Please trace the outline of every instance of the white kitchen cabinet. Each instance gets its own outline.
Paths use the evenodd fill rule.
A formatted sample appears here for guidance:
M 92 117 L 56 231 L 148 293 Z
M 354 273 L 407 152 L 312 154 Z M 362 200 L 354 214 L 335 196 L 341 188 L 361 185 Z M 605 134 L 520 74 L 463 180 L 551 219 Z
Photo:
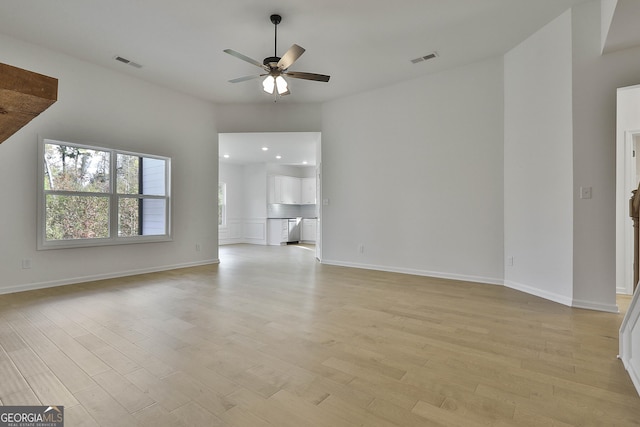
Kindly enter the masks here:
M 315 204 L 315 178 L 300 178 L 288 176 L 273 175 L 268 177 L 268 195 L 267 199 L 269 204 L 289 204 L 293 205 L 308 204 Z M 311 197 L 311 188 L 303 189 L 303 181 L 308 186 L 311 182 L 306 182 L 307 179 L 313 181 L 313 197 Z
M 283 204 L 292 204 L 296 205 L 301 204 L 301 179 L 296 177 L 282 176 L 282 196 Z
M 297 188 L 298 194 L 299 192 L 300 185 L 294 184 L 293 180 L 298 178 L 277 175 L 268 177 L 268 203 L 275 204 L 292 204 L 299 199 L 299 196 L 295 197 L 293 193 Z
M 317 238 L 317 219 L 310 219 L 304 218 L 306 219 L 302 219 L 302 224 L 301 231 L 300 240 L 304 242 L 311 242 L 315 243 Z
M 301 178 L 301 204 L 316 204 L 316 181 L 315 177 L 311 177 L 307 178 Z
M 268 219 L 267 242 L 268 245 L 280 245 L 288 241 L 288 219 Z
M 280 203 L 281 197 L 281 188 L 280 190 L 281 182 L 280 183 L 281 177 L 271 176 L 267 176 L 267 204 L 276 204 Z

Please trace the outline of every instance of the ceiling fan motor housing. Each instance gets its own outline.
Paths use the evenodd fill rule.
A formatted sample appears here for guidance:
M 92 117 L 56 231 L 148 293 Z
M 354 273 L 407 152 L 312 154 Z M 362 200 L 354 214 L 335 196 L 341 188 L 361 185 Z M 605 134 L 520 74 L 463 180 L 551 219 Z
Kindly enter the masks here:
M 268 57 L 263 60 L 263 64 L 271 68 L 277 67 L 277 65 L 281 58 L 276 56 L 272 56 L 274 57 Z

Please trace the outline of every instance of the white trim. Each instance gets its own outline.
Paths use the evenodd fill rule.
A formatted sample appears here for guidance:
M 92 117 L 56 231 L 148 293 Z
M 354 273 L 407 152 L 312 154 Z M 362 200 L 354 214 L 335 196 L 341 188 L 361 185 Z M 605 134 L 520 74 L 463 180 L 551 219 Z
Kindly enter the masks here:
M 619 293 L 629 295 L 633 294 L 633 253 L 634 249 L 633 234 L 633 222 L 628 213 L 628 201 L 631 197 L 632 191 L 638 187 L 635 185 L 636 175 L 635 158 L 633 157 L 634 145 L 634 138 L 640 135 L 640 130 L 624 130 L 624 149 L 623 181 L 624 195 L 623 200 L 624 206 L 620 219 L 623 223 L 624 233 L 624 241 L 620 243 L 624 248 L 622 252 L 619 256 L 623 257 L 624 271 L 619 273 L 622 275 L 623 284 L 618 283 L 616 290 Z
M 244 243 L 242 229 L 243 231 L 243 220 L 236 218 L 231 219 L 227 218 L 226 226 L 219 227 L 218 232 L 218 244 L 222 245 Z
M 633 342 L 640 340 L 640 304 L 639 300 L 640 291 L 636 291 L 633 297 L 628 310 L 621 325 L 619 335 L 619 357 L 622 361 L 625 368 L 628 372 L 637 391 L 640 395 L 640 354 L 633 354 Z
M 220 246 L 228 245 L 241 244 L 252 244 L 248 242 L 244 242 L 243 239 L 239 238 L 235 238 L 223 239 L 220 238 L 218 244 Z
M 614 313 L 619 313 L 619 307 L 615 304 L 604 304 L 596 302 L 582 300 L 578 300 L 574 299 L 572 303 L 572 307 L 576 308 L 607 312 Z
M 474 276 L 440 272 L 425 270 L 387 266 L 364 264 L 322 259 L 321 263 L 323 264 L 347 267 L 381 271 L 405 274 L 446 279 L 471 282 L 494 285 L 504 285 L 504 279 L 477 276 Z
M 572 298 L 566 296 L 543 290 L 531 286 L 516 282 L 508 280 L 504 283 L 506 287 L 526 293 L 571 307 L 572 305 Z
M 267 218 L 248 218 L 243 220 L 242 234 L 244 243 L 253 244 L 263 245 L 267 245 Z
M 0 288 L 0 295 L 5 294 L 49 288 L 76 284 L 124 277 L 184 268 L 200 266 L 220 263 L 220 259 L 211 259 L 209 260 L 198 261 L 171 265 L 160 266 L 149 268 L 124 271 L 112 273 L 86 276 L 82 276 L 51 281 L 26 284 Z
M 110 246 L 116 245 L 172 241 L 172 207 L 173 199 L 171 191 L 171 158 L 163 156 L 141 153 L 137 153 L 123 150 L 83 144 L 51 138 L 46 138 L 38 135 L 37 194 L 37 250 L 65 249 L 83 247 Z M 46 144 L 62 145 L 109 153 L 109 185 L 110 191 L 93 193 L 74 191 L 44 190 L 45 173 L 43 163 Z M 109 236 L 100 238 L 58 240 L 47 240 L 45 235 L 46 231 L 45 219 L 46 213 L 45 199 L 48 194 L 61 195 L 71 195 L 83 197 L 104 197 L 109 199 L 110 206 L 109 221 Z M 122 194 L 117 193 L 116 171 L 118 154 L 154 159 L 163 161 L 165 166 L 164 179 L 165 195 L 150 195 L 140 194 L 136 195 Z M 165 234 L 132 236 L 118 236 L 118 202 L 120 198 L 129 198 L 165 200 Z

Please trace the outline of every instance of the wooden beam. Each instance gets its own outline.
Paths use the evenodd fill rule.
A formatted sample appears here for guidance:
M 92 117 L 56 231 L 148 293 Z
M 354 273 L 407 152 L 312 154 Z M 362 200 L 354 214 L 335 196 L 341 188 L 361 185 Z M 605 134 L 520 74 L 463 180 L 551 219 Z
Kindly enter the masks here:
M 58 80 L 53 78 L 5 64 L 0 63 L 0 143 L 3 142 L 50 106 L 57 101 Z

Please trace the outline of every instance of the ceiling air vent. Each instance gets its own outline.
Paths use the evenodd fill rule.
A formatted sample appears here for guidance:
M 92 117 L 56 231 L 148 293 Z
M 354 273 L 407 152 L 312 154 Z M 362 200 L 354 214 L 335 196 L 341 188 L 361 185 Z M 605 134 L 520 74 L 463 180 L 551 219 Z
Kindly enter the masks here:
M 142 65 L 135 62 L 129 60 L 123 57 L 119 56 L 115 56 L 114 58 L 115 60 L 134 67 L 137 68 L 142 68 Z
M 415 64 L 432 59 L 433 59 L 439 56 L 438 55 L 437 52 L 430 53 L 430 54 L 416 58 L 411 60 L 412 63 Z

